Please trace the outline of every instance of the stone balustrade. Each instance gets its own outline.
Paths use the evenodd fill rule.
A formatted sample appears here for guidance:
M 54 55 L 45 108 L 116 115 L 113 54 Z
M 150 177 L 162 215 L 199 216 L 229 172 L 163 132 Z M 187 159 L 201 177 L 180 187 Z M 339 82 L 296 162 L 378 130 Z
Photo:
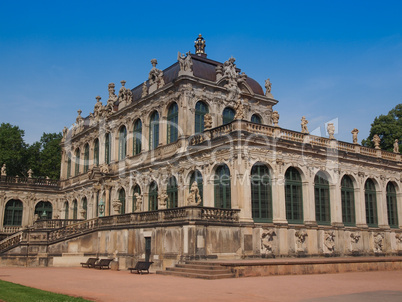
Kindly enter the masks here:
M 59 186 L 59 182 L 58 180 L 54 180 L 43 178 L 33 178 L 21 177 L 15 176 L 17 177 L 11 176 L 1 176 L 0 179 L 0 183 L 9 184 L 16 185 L 14 184 L 21 185 L 40 186 L 57 187 Z

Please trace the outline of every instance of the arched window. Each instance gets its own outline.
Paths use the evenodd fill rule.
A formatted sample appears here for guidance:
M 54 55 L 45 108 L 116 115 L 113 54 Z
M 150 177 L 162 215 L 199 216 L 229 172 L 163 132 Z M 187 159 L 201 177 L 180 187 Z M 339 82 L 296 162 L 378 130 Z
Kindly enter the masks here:
M 119 150 L 118 155 L 119 153 L 118 160 L 123 160 L 126 158 L 127 142 L 127 131 L 125 126 L 122 126 L 119 131 Z
M 251 172 L 251 194 L 252 216 L 255 222 L 261 222 L 272 221 L 272 198 L 271 181 L 271 177 L 270 172 L 267 166 L 262 164 L 257 164 L 252 167 Z
M 167 208 L 177 208 L 178 206 L 178 191 L 176 178 L 173 176 L 168 179 L 167 190 L 168 199 L 167 204 Z
M 234 119 L 235 113 L 234 109 L 230 108 L 231 107 L 226 107 L 223 111 L 223 125 L 227 124 L 233 121 Z
M 376 192 L 375 185 L 372 179 L 367 179 L 366 183 L 365 184 L 365 195 L 366 217 L 366 222 L 369 227 L 378 227 L 377 205 L 376 196 Z
M 126 196 L 124 188 L 121 188 L 119 191 L 119 201 L 121 202 L 120 213 L 121 214 L 125 214 L 125 204 L 126 206 L 125 198 L 125 194 Z
M 387 201 L 387 205 L 388 223 L 390 227 L 394 228 L 398 228 L 399 226 L 398 218 L 397 203 L 397 199 L 395 186 L 393 183 L 389 182 L 387 185 L 386 189 L 387 193 L 386 195 Z
M 168 144 L 177 141 L 178 135 L 178 106 L 176 103 L 172 103 L 174 104 L 171 104 L 168 110 L 167 121 L 167 142 Z
M 75 176 L 79 175 L 80 159 L 80 152 L 79 147 L 77 150 L 76 148 L 75 155 Z
M 342 220 L 345 226 L 354 226 L 355 224 L 355 209 L 354 192 L 354 188 L 352 180 L 349 176 L 346 175 L 342 178 L 341 183 L 341 192 L 342 214 Z
M 329 182 L 328 181 L 323 173 L 317 173 L 314 180 L 315 207 L 316 221 L 319 224 L 331 224 L 330 209 Z
M 41 201 L 36 204 L 34 213 L 36 216 L 37 214 L 40 219 L 52 219 L 52 204 L 49 202 Z
M 142 146 L 142 123 L 140 119 L 137 119 L 134 124 L 133 137 L 133 147 L 134 155 L 138 154 L 141 152 Z
M 262 124 L 261 117 L 259 115 L 255 114 L 253 114 L 251 118 L 251 122 L 259 124 Z
M 204 102 L 200 101 L 199 100 L 196 104 L 195 109 L 195 133 L 200 133 L 204 131 L 204 118 L 205 114 L 209 113 L 208 107 Z
M 303 208 L 302 189 L 302 185 L 301 178 L 300 174 L 296 168 L 291 167 L 286 170 L 285 176 L 285 195 L 286 213 L 286 217 L 289 223 L 303 223 Z
M 67 166 L 67 179 L 71 177 L 71 153 L 68 153 Z
M 85 212 L 84 217 L 82 217 L 86 220 L 88 215 L 87 214 L 87 199 L 85 196 L 82 200 L 82 208 Z
M 138 184 L 133 188 L 132 203 L 133 201 L 132 208 L 134 213 L 137 210 L 137 200 L 135 194 L 136 193 L 138 193 L 139 196 L 141 196 L 141 190 Z M 142 210 L 140 209 L 138 209 L 138 210 Z
M 73 203 L 73 219 L 78 219 L 78 209 L 77 200 L 74 200 Z
M 66 201 L 64 204 L 65 215 L 64 219 L 69 219 L 69 203 Z
M 19 200 L 18 200 L 13 199 L 8 201 L 5 207 L 4 221 L 4 225 L 7 226 L 21 226 L 22 222 L 23 207 L 23 203 Z
M 149 149 L 152 150 L 156 149 L 158 147 L 159 143 L 159 115 L 157 111 L 154 111 L 150 118 L 149 140 Z
M 149 190 L 149 211 L 159 210 L 158 209 L 158 186 L 154 180 L 150 185 Z
M 86 144 L 84 148 L 84 173 L 88 172 L 89 166 L 89 144 Z
M 95 167 L 99 166 L 99 139 L 95 139 L 94 144 L 94 165 Z
M 106 164 L 110 164 L 111 158 L 111 135 L 110 133 L 106 133 L 105 136 L 105 162 Z
M 197 170 L 191 174 L 189 186 L 189 190 L 191 190 L 191 187 L 194 182 L 195 181 L 196 181 L 201 199 L 200 207 L 201 206 L 203 205 L 203 181 L 202 174 L 200 173 L 201 172 Z M 195 202 L 198 202 L 200 200 L 195 200 Z
M 224 164 L 219 166 L 216 170 L 215 175 L 214 187 L 215 201 L 215 208 L 222 208 L 231 209 L 231 192 L 230 175 L 230 171 L 227 165 Z

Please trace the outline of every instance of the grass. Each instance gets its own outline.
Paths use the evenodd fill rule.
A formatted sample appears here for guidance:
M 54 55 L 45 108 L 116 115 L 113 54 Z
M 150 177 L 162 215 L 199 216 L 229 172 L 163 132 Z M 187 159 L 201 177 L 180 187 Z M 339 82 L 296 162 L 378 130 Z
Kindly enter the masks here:
M 69 296 L 45 291 L 13 283 L 1 280 L 0 281 L 0 301 L 11 302 L 20 302 L 24 301 L 41 302 L 86 302 L 90 301 L 82 298 L 77 298 Z

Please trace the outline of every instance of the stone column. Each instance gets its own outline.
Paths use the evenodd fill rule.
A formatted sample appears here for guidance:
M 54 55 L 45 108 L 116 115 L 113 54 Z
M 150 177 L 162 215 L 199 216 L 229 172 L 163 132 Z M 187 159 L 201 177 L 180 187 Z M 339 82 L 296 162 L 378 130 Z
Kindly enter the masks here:
M 110 193 L 110 188 L 111 187 L 107 186 L 105 188 L 105 197 L 106 195 L 105 202 L 105 211 L 104 216 L 109 216 L 111 212 L 110 205 L 111 207 L 111 201 L 110 203 L 111 198 Z
M 314 188 L 314 184 L 309 181 L 303 181 L 302 185 L 303 205 L 303 215 L 304 223 L 307 224 L 316 224 L 315 209 Z
M 61 156 L 61 163 L 60 176 L 60 180 L 63 180 L 67 178 L 67 169 L 66 152 L 63 150 L 62 149 Z
M 376 191 L 377 207 L 378 222 L 378 226 L 381 228 L 389 228 L 388 219 L 387 207 L 386 202 L 386 192 L 387 191 L 380 190 Z M 386 188 L 382 188 L 380 189 L 384 189 Z
M 203 202 L 204 206 L 209 207 L 213 207 L 215 206 L 214 197 L 214 182 L 213 177 L 208 176 L 210 175 L 205 175 L 205 179 L 203 174 Z
M 330 202 L 331 220 L 331 224 L 335 226 L 339 226 L 343 225 L 342 216 L 342 208 L 341 197 L 340 190 L 341 192 L 340 184 L 338 181 L 336 184 L 330 185 Z
M 147 192 L 143 192 L 143 211 L 149 211 L 149 195 L 148 190 Z
M 130 122 L 127 126 L 126 124 L 127 134 L 127 144 L 126 153 L 126 157 L 129 157 L 134 155 L 133 144 L 134 141 L 133 134 L 134 123 L 132 122 Z
M 160 119 L 159 128 L 159 144 L 158 146 L 166 145 L 167 143 L 167 120 L 166 116 L 160 116 L 159 121 Z
M 105 133 L 101 133 L 99 136 L 99 166 L 105 164 Z
M 402 192 L 400 191 L 401 192 L 397 192 L 397 212 L 398 210 L 397 214 L 399 226 L 400 229 L 402 229 Z M 401 183 L 399 183 L 399 188 L 401 187 Z M 0 218 L 1 220 L 1 216 Z
M 278 172 L 278 168 L 273 172 L 274 174 L 272 185 L 272 202 L 273 218 L 273 222 L 281 224 L 287 224 L 286 213 L 285 187 L 285 180 L 282 174 Z
M 355 188 L 355 206 L 356 222 L 356 226 L 361 227 L 367 227 L 366 217 L 365 208 L 365 202 L 364 185 L 361 184 L 361 179 L 359 179 L 360 188 Z

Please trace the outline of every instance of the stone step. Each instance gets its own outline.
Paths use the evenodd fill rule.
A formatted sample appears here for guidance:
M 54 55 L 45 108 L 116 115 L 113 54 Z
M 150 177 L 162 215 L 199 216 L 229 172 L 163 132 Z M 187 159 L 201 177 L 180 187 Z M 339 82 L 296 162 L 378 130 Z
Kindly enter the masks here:
M 173 267 L 169 268 L 166 268 L 166 271 L 183 272 L 194 274 L 203 274 L 201 275 L 207 274 L 211 275 L 226 274 L 231 274 L 231 271 L 226 269 L 219 269 L 221 270 L 215 269 L 211 270 L 207 268 L 196 268 L 178 267 Z
M 212 265 L 194 264 L 190 264 L 184 263 L 186 264 L 176 264 L 176 267 L 180 268 L 183 267 L 188 268 L 201 269 L 218 270 L 227 269 L 219 265 Z
M 174 276 L 183 277 L 194 278 L 207 279 L 211 280 L 215 279 L 234 278 L 234 274 L 230 273 L 222 274 L 201 274 L 197 273 L 183 272 L 168 270 L 164 271 L 157 271 L 156 273 L 158 274 Z

